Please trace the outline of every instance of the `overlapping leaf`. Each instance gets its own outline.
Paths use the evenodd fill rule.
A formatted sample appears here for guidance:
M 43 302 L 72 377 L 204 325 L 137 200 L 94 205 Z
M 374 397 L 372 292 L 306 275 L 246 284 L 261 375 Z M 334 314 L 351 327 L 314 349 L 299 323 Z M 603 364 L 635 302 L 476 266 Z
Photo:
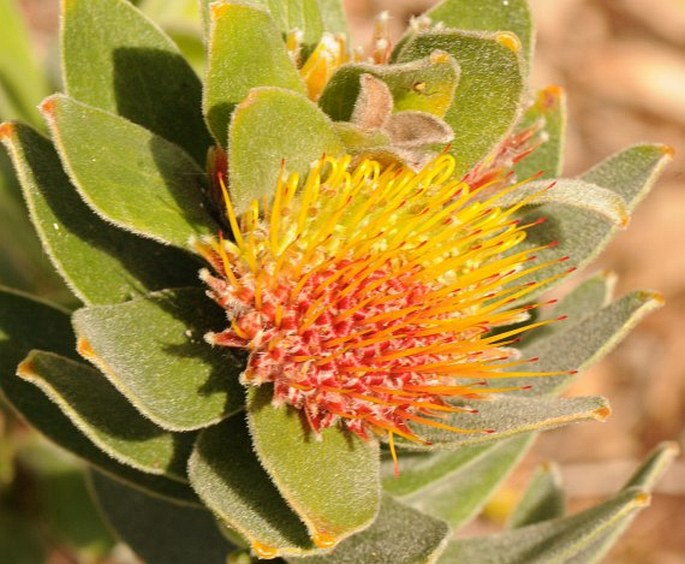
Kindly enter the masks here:
M 190 285 L 196 282 L 197 263 L 189 254 L 133 235 L 109 225 L 90 210 L 79 197 L 63 170 L 57 154 L 49 141 L 25 124 L 4 124 L 2 140 L 7 146 L 18 174 L 34 225 L 38 232 L 45 250 L 74 293 L 85 303 L 116 303 L 152 290 Z
M 510 528 L 517 528 L 538 523 L 563 516 L 565 512 L 565 497 L 561 482 L 560 470 L 553 463 L 547 463 L 537 468 L 521 499 L 509 517 L 507 523 Z
M 18 376 L 40 388 L 51 399 L 85 436 L 105 452 L 120 462 L 151 474 L 162 474 L 185 481 L 185 468 L 195 436 L 194 434 L 174 434 L 161 429 L 144 417 L 97 371 L 90 367 L 55 354 L 35 350 L 18 366 Z
M 129 2 L 122 0 L 72 0 L 63 4 L 61 40 L 64 80 L 67 93 L 72 97 L 91 106 L 117 114 L 184 148 L 199 163 L 204 163 L 210 138 L 203 121 L 201 111 L 201 83 L 172 40 L 158 27 Z
M 524 92 L 523 63 L 517 38 L 509 34 L 449 30 L 422 33 L 410 38 L 399 52 L 397 62 L 410 62 L 428 56 L 435 50 L 445 51 L 453 57 L 461 69 L 461 75 L 452 104 L 444 118 L 456 134 L 450 149 L 457 159 L 456 175 L 464 173 L 489 153 L 495 144 L 509 132 L 518 118 L 521 99 Z
M 203 335 L 209 330 L 221 330 L 226 321 L 224 311 L 211 303 L 202 290 L 182 289 L 156 293 L 121 304 L 109 306 L 97 306 L 81 309 L 74 314 L 73 321 L 79 341 L 79 351 L 101 369 L 120 392 L 142 413 L 163 428 L 175 431 L 188 431 L 205 427 L 242 408 L 244 395 L 237 379 L 242 367 L 239 361 L 225 350 L 212 349 L 203 339 Z
M 300 412 L 290 407 L 275 408 L 271 405 L 272 389 L 265 385 L 254 391 L 248 401 L 248 422 L 256 453 L 279 491 L 304 522 L 318 547 L 327 548 L 335 545 L 342 539 L 368 526 L 376 515 L 380 501 L 378 447 L 376 442 L 366 442 L 336 426 L 322 431 L 320 440 L 313 436 Z

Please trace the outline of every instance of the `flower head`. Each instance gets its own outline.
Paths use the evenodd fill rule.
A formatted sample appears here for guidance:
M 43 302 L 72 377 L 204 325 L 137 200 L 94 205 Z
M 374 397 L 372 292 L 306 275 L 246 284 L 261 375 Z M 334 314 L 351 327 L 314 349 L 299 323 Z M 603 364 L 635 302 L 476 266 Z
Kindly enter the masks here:
M 515 305 L 547 280 L 531 283 L 517 282 L 545 264 L 531 264 L 536 248 L 520 248 L 528 227 L 514 217 L 528 199 L 504 206 L 505 195 L 517 191 L 514 185 L 482 198 L 464 182 L 453 179 L 454 159 L 444 153 L 417 173 L 399 164 L 384 167 L 369 159 L 352 168 L 350 157 L 320 159 L 302 182 L 297 174 L 282 174 L 272 201 L 254 202 L 248 212 L 237 218 L 225 187 L 226 206 L 235 241 L 208 239 L 195 242 L 214 270 L 201 272 L 211 297 L 227 311 L 231 324 L 225 331 L 205 336 L 212 345 L 246 348 L 250 355 L 242 377 L 244 385 L 274 384 L 273 404 L 288 404 L 302 410 L 315 433 L 340 421 L 351 431 L 364 438 L 379 434 L 421 441 L 413 423 L 465 432 L 442 421 L 440 417 L 452 412 L 474 411 L 462 402 L 507 389 L 486 387 L 489 380 L 528 373 L 513 368 L 526 363 L 510 346 L 518 334 L 542 322 L 493 333 L 492 329 L 527 320 L 530 306 Z

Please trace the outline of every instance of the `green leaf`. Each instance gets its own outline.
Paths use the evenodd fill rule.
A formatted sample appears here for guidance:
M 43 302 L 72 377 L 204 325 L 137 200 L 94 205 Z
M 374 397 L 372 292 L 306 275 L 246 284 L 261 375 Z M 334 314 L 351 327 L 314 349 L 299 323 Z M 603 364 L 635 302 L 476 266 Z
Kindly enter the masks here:
M 310 552 L 313 546 L 301 521 L 285 502 L 253 452 L 250 438 L 242 416 L 235 415 L 215 426 L 202 431 L 189 462 L 189 476 L 193 487 L 208 507 L 231 528 L 235 530 L 251 544 L 255 553 L 263 558 L 272 558 L 278 555 L 294 555 Z
M 517 179 L 522 180 L 537 174 L 541 174 L 540 178 L 554 178 L 561 175 L 563 167 L 567 117 L 566 96 L 564 92 L 560 87 L 552 86 L 538 92 L 531 106 L 525 113 L 517 127 L 520 132 L 528 128 L 541 126 L 539 136 L 542 144 L 514 166 Z
M 663 145 L 637 145 L 624 150 L 611 156 L 579 177 L 583 180 L 608 188 L 617 192 L 626 202 L 628 211 L 631 213 L 648 192 L 665 166 L 672 160 L 674 152 L 670 147 Z
M 581 371 L 597 361 L 606 354 L 647 314 L 664 304 L 662 297 L 652 292 L 638 291 L 629 294 L 577 322 L 565 327 L 563 320 L 543 337 L 534 341 L 521 350 L 523 358 L 539 358 L 539 361 L 531 365 L 531 369 L 542 372 L 559 372 L 563 374 L 528 378 L 519 378 L 508 380 L 506 385 L 517 386 L 532 386 L 531 390 L 524 392 L 527 396 L 531 394 L 539 395 L 560 390 L 572 380 L 575 375 L 563 373 L 569 371 Z
M 40 388 L 49 397 L 87 438 L 117 461 L 151 474 L 162 474 L 184 480 L 186 464 L 195 438 L 194 434 L 181 435 L 162 430 L 140 414 L 101 374 L 88 366 L 51 353 L 34 350 L 18 367 L 18 376 Z
M 525 58 L 529 66 L 532 58 L 534 41 L 532 14 L 527 0 L 480 0 L 476 2 L 469 0 L 444 0 L 436 6 L 430 9 L 426 14 L 434 24 L 442 23 L 445 27 L 463 30 L 488 31 L 509 31 L 514 33 L 520 40 Z
M 542 522 L 563 516 L 565 512 L 565 497 L 561 481 L 561 477 L 558 467 L 551 463 L 546 463 L 537 468 L 526 489 L 521 499 L 509 517 L 507 522 L 508 528 L 517 528 Z
M 583 564 L 600 561 L 617 537 L 630 523 L 637 512 L 648 505 L 650 500 L 649 491 L 666 468 L 677 454 L 677 450 L 672 443 L 665 443 L 656 448 L 619 493 L 613 498 L 597 506 L 572 516 L 554 519 L 485 537 L 452 540 L 438 562 L 445 563 L 459 562 L 500 563 L 504 561 L 527 563 L 568 562 Z
M 74 328 L 79 339 L 79 352 L 102 370 L 118 390 L 144 415 L 163 428 L 173 431 L 191 431 L 215 423 L 243 407 L 243 393 L 237 378 L 243 366 L 227 349 L 211 349 L 202 336 L 210 330 L 220 330 L 226 324 L 225 311 L 219 308 L 200 289 L 180 289 L 155 293 L 119 305 L 87 307 L 77 311 L 73 317 Z
M 509 196 L 505 196 L 501 201 L 505 206 L 517 201 L 530 198 L 528 206 L 535 206 L 549 204 L 570 209 L 579 214 L 585 214 L 590 213 L 600 218 L 610 225 L 625 227 L 628 222 L 628 212 L 625 202 L 621 196 L 614 191 L 577 179 L 557 179 L 552 184 L 547 180 L 536 181 L 527 183 L 518 189 Z M 556 218 L 552 215 L 549 220 L 552 224 Z M 549 274 L 549 268 L 544 272 Z M 555 250 L 556 255 L 560 253 Z M 548 253 L 544 255 L 549 258 Z
M 34 348 L 47 349 L 71 358 L 78 358 L 75 351 L 75 341 L 66 310 L 20 292 L 0 287 L 0 377 L 14 379 L 16 368 L 20 361 Z
M 593 314 L 611 303 L 616 282 L 616 275 L 609 271 L 600 271 L 579 284 L 563 298 L 559 302 L 554 309 L 554 316 L 569 316 L 568 324 L 575 324 L 584 318 Z
M 428 56 L 437 49 L 445 51 L 454 57 L 462 72 L 452 104 L 444 117 L 455 133 L 455 138 L 451 145 L 451 152 L 456 155 L 457 163 L 455 175 L 463 174 L 490 152 L 496 143 L 508 133 L 518 118 L 521 100 L 524 90 L 523 70 L 524 62 L 517 47 L 518 41 L 510 34 L 494 33 L 482 33 L 448 30 L 420 34 L 410 39 L 399 53 L 398 62 L 408 62 Z
M 302 32 L 304 44 L 309 45 L 318 43 L 324 31 L 324 22 L 319 0 L 257 0 L 264 8 L 268 9 L 280 31 L 285 34 L 296 29 Z
M 43 102 L 42 109 L 51 129 L 56 146 L 66 170 L 86 203 L 105 219 L 120 227 L 164 243 L 186 249 L 190 236 L 216 233 L 219 229 L 204 208 L 203 183 L 205 174 L 182 149 L 136 124 L 104 111 L 88 106 L 62 95 L 55 95 Z
M 583 550 L 608 531 L 649 504 L 649 495 L 636 489 L 629 489 L 603 504 L 573 516 L 544 522 L 499 534 L 478 538 L 457 539 L 450 542 L 438 561 L 445 564 L 457 562 L 476 562 L 484 564 L 498 564 L 503 562 L 532 564 L 554 562 L 568 562 L 589 563 L 594 559 L 578 559 Z
M 537 259 L 532 265 L 566 256 L 570 257 L 574 266 L 580 268 L 586 265 L 602 251 L 618 227 L 626 227 L 629 216 L 620 224 L 607 220 L 606 214 L 601 214 L 574 205 L 568 206 L 562 203 L 545 203 L 527 208 L 522 211 L 522 222 L 527 223 L 546 218 L 545 222 L 527 230 L 527 238 L 516 250 L 557 242 L 557 246 L 537 253 Z M 654 182 L 660 171 L 671 158 L 672 152 L 669 148 L 657 145 L 635 146 L 611 157 L 579 177 L 580 181 L 612 191 L 623 199 L 626 211 L 629 215 Z M 562 263 L 547 267 L 544 272 L 549 276 L 562 273 L 566 268 Z M 540 288 L 547 290 L 561 281 L 557 280 Z M 521 280 L 526 282 L 531 277 Z
M 327 31 L 334 33 L 348 33 L 346 18 L 342 0 L 318 0 L 321 7 L 321 12 L 324 22 L 324 26 Z
M 645 461 L 624 486 L 622 491 L 633 491 L 637 488 L 647 491 L 651 491 L 657 481 L 678 455 L 679 449 L 676 443 L 670 443 L 666 442 L 659 445 L 651 452 Z M 600 536 L 573 558 L 573 563 L 582 564 L 596 562 L 600 562 L 616 541 L 632 522 L 634 514 L 627 516 L 610 527 Z
M 131 489 L 124 484 L 95 471 L 90 473 L 91 485 L 100 507 L 105 517 L 123 541 L 131 547 L 141 559 L 150 564 L 224 564 L 228 553 L 235 549 L 219 531 L 217 524 L 211 513 L 203 509 L 183 506 Z
M 452 451 L 428 455 L 414 454 L 419 458 L 409 470 L 410 475 L 404 479 L 403 456 L 401 452 L 399 460 L 401 469 L 399 479 L 389 476 L 383 480 L 384 488 L 392 492 L 395 488 L 392 482 L 406 480 L 401 489 L 403 493 L 399 498 L 403 502 L 426 514 L 445 521 L 455 530 L 461 527 L 477 515 L 500 485 L 515 467 L 533 442 L 533 434 L 525 434 L 501 441 L 496 441 L 494 445 L 465 447 Z M 407 484 L 411 484 L 411 491 L 407 493 Z
M 315 544 L 321 548 L 330 548 L 346 537 L 370 525 L 377 513 L 380 501 L 378 444 L 374 441 L 366 443 L 351 433 L 336 426 L 322 431 L 320 439 L 314 436 L 299 410 L 289 407 L 272 407 L 271 402 L 273 391 L 271 386 L 262 386 L 248 394 L 248 424 L 258 458 L 283 496 L 306 525 Z
M 343 147 L 330 120 L 316 105 L 301 94 L 279 88 L 254 88 L 247 98 L 238 106 L 233 115 L 230 128 L 229 165 L 230 188 L 237 214 L 245 210 L 252 200 L 274 193 L 280 173 L 280 165 L 284 160 L 286 169 L 291 172 L 307 173 L 311 163 L 325 154 L 334 156 L 343 151 Z M 269 130 L 269 135 L 258 134 Z
M 199 163 L 204 163 L 211 139 L 202 120 L 201 107 L 201 83 L 171 39 L 129 2 L 122 0 L 66 0 L 63 4 L 61 42 L 64 77 L 67 94 L 87 104 L 122 116 L 183 148 Z
M 351 120 L 353 110 L 361 89 L 360 78 L 363 74 L 370 74 L 384 81 L 390 90 L 394 103 L 394 111 L 416 110 L 443 117 L 451 104 L 460 74 L 460 70 L 453 57 L 443 52 L 438 51 L 425 58 L 403 64 L 385 65 L 377 65 L 358 63 L 344 65 L 336 72 L 326 86 L 319 100 L 319 105 L 333 120 L 346 122 Z
M 0 377 L 0 387 L 6 400 L 26 422 L 60 447 L 100 469 L 109 475 L 122 479 L 132 486 L 162 497 L 172 499 L 180 503 L 193 505 L 198 503 L 197 497 L 189 487 L 177 480 L 158 475 L 147 474 L 117 462 L 87 439 L 80 431 L 44 393 L 33 385 L 13 375 L 2 373 Z
M 23 441 L 18 450 L 16 463 L 22 468 L 22 474 L 27 471 L 34 483 L 32 489 L 40 501 L 40 520 L 45 522 L 48 526 L 52 544 L 56 541 L 76 549 L 84 561 L 99 561 L 109 554 L 115 542 L 107 526 L 101 518 L 86 484 L 83 465 L 36 434 L 32 434 L 27 441 Z M 34 528 L 37 515 L 33 515 Z
M 237 104 L 244 100 L 252 88 L 260 86 L 275 86 L 305 94 L 305 89 L 298 72 L 287 51 L 279 30 L 268 12 L 252 5 L 236 2 L 222 1 L 210 5 L 211 15 L 208 67 L 203 100 L 203 107 L 209 127 L 220 144 L 226 146 L 230 116 Z M 264 141 L 273 137 L 259 134 L 259 132 L 270 131 L 277 122 L 273 122 L 267 130 L 258 129 L 249 132 L 252 137 Z M 281 161 L 276 160 L 276 169 Z
M 394 500 L 389 496 L 383 496 L 379 515 L 372 525 L 362 532 L 342 541 L 330 554 L 303 559 L 297 558 L 288 558 L 288 562 L 300 562 L 308 564 L 350 564 L 354 563 L 375 564 L 413 564 L 421 562 L 432 562 L 440 552 L 450 531 L 448 526 L 444 523 L 421 513 Z
M 455 414 L 439 421 L 463 430 L 461 433 L 420 424 L 409 424 L 415 433 L 429 442 L 429 447 L 409 442 L 402 439 L 395 440 L 404 447 L 422 450 L 426 448 L 441 448 L 454 449 L 464 446 L 502 439 L 525 432 L 552 428 L 583 420 L 593 419 L 604 421 L 610 412 L 606 399 L 599 397 L 581 397 L 571 398 L 520 396 L 508 394 L 494 396 L 486 400 L 470 403 L 478 409 L 478 414 L 466 413 Z M 508 379 L 505 384 L 509 386 Z
M 1 136 L 9 151 L 20 180 L 31 217 L 46 251 L 56 268 L 76 295 L 86 303 L 106 303 L 119 302 L 152 290 L 196 284 L 198 264 L 189 254 L 153 242 L 112 227 L 95 215 L 81 200 L 62 169 L 58 156 L 49 141 L 25 124 L 3 124 Z
M 21 119 L 37 125 L 41 123 L 40 116 L 35 107 L 38 103 L 48 92 L 48 87 L 46 79 L 35 58 L 26 27 L 18 9 L 18 4 L 13 0 L 0 0 L 0 22 L 2 22 L 2 33 L 0 33 L 0 120 Z

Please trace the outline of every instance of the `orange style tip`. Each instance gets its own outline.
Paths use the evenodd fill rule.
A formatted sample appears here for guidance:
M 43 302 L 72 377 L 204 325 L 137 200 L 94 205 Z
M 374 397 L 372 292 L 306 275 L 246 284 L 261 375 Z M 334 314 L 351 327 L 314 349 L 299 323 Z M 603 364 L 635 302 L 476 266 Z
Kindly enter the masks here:
M 467 413 L 477 415 L 475 414 L 479 414 L 479 410 L 470 408 L 472 409 L 470 409 L 467 410 Z
M 482 431 L 484 432 L 482 433 L 487 434 L 495 434 L 497 431 L 494 429 L 486 429 Z
M 551 299 L 544 303 L 543 305 L 553 305 L 557 303 L 558 303 L 559 300 L 555 298 L 553 299 Z
M 569 316 L 567 315 L 563 315 L 556 318 L 557 321 L 563 321 L 567 320 Z
M 578 374 L 579 371 L 575 369 L 574 370 L 570 370 L 566 373 L 569 375 L 574 375 Z
M 571 274 L 577 271 L 578 269 L 578 267 L 574 267 L 576 266 L 573 267 L 568 269 L 565 273 L 567 275 Z
M 555 240 L 547 244 L 547 248 L 554 248 L 558 246 L 559 244 L 559 242 Z
M 566 261 L 570 260 L 570 256 L 566 255 L 561 257 L 558 260 L 558 262 L 566 262 Z
M 15 132 L 16 128 L 14 123 L 8 122 L 4 122 L 0 124 L 0 139 L 9 139 Z
M 531 385 L 526 385 L 521 387 L 521 390 L 525 391 L 529 391 L 529 390 L 533 389 L 533 386 Z
M 534 357 L 532 357 L 527 360 L 527 362 L 531 363 L 538 362 L 540 359 L 540 357 L 538 356 Z

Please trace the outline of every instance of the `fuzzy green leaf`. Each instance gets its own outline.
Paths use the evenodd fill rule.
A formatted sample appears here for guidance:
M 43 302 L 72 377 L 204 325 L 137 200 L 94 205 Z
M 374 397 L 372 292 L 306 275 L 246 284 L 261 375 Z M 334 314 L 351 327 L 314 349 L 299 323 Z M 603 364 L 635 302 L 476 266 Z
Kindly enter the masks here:
M 663 145 L 637 145 L 615 154 L 595 166 L 580 176 L 581 180 L 608 188 L 617 192 L 626 202 L 628 211 L 631 213 L 648 192 L 663 169 L 673 157 L 673 151 L 670 147 Z
M 378 444 L 374 441 L 366 443 L 352 434 L 336 426 L 322 431 L 320 440 L 313 435 L 300 411 L 287 407 L 272 407 L 273 388 L 263 385 L 248 396 L 248 422 L 256 453 L 282 495 L 305 523 L 315 543 L 322 548 L 333 546 L 342 539 L 368 526 L 377 514 L 380 499 Z
M 476 2 L 469 0 L 444 0 L 436 6 L 430 9 L 426 14 L 433 24 L 442 23 L 445 27 L 463 30 L 488 31 L 509 31 L 514 33 L 520 40 L 525 58 L 529 65 L 532 58 L 534 39 L 532 14 L 527 0 L 480 0 Z
M 29 424 L 59 446 L 110 474 L 118 476 L 130 483 L 163 496 L 181 500 L 186 503 L 194 503 L 197 499 L 190 488 L 179 482 L 165 477 L 146 474 L 119 463 L 103 452 L 84 436 L 53 402 L 48 399 L 42 391 L 15 375 L 17 364 L 34 348 L 48 349 L 67 357 L 78 358 L 67 312 L 17 292 L 0 290 L 0 388 L 5 399 Z
M 40 116 L 35 107 L 40 100 L 48 94 L 48 86 L 44 76 L 35 58 L 27 31 L 18 9 L 18 4 L 13 0 L 0 0 L 0 22 L 2 22 L 2 32 L 0 36 L 0 120 L 21 119 L 37 125 L 41 123 Z
M 306 173 L 311 163 L 325 155 L 335 156 L 343 151 L 343 147 L 330 120 L 316 105 L 301 94 L 280 88 L 265 87 L 253 89 L 247 98 L 238 106 L 233 115 L 230 128 L 229 167 L 230 187 L 237 213 L 245 210 L 252 200 L 265 195 L 271 195 L 275 190 L 282 160 L 288 171 Z M 257 135 L 256 132 L 271 131 L 270 135 Z
M 563 321 L 544 336 L 522 349 L 523 358 L 540 358 L 538 362 L 531 366 L 535 371 L 550 372 L 582 371 L 605 355 L 647 314 L 664 304 L 661 296 L 651 292 L 640 291 L 629 294 L 575 323 L 565 327 Z M 531 390 L 523 393 L 537 395 L 557 391 L 565 386 L 573 379 L 573 375 L 561 375 L 527 378 L 508 379 L 508 385 L 517 386 L 532 386 Z
M 90 210 L 79 197 L 63 171 L 57 154 L 49 141 L 25 124 L 4 124 L 2 139 L 8 148 L 19 177 L 32 220 L 47 253 L 76 296 L 86 303 L 110 303 L 123 301 L 137 295 L 167 287 L 187 286 L 196 283 L 198 264 L 189 254 L 138 237 L 107 224 Z
M 586 279 L 560 300 L 554 309 L 554 316 L 568 316 L 568 324 L 575 324 L 584 318 L 593 314 L 611 303 L 616 280 L 616 276 L 611 271 L 601 271 Z
M 478 410 L 478 414 L 464 413 L 454 414 L 440 421 L 463 431 L 459 432 L 413 423 L 409 426 L 420 436 L 430 442 L 430 448 L 441 448 L 454 449 L 462 446 L 482 443 L 493 440 L 498 440 L 529 431 L 548 429 L 583 420 L 593 419 L 604 421 L 610 412 L 606 399 L 599 397 L 583 397 L 569 398 L 517 396 L 507 394 L 492 397 L 488 400 L 471 402 Z M 398 439 L 402 446 L 422 450 L 426 447 Z
M 334 33 L 348 33 L 347 21 L 342 0 L 318 0 L 321 7 L 321 12 L 326 31 Z
M 563 516 L 565 512 L 565 497 L 561 482 L 561 477 L 558 467 L 550 462 L 537 468 L 521 499 L 509 517 L 507 522 L 508 528 L 517 528 L 538 523 Z
M 121 304 L 108 306 L 95 306 L 78 310 L 73 317 L 73 324 L 79 340 L 79 352 L 102 370 L 114 385 L 139 411 L 163 428 L 175 431 L 188 431 L 205 427 L 242 408 L 243 394 L 238 379 L 242 367 L 240 362 L 225 349 L 212 349 L 202 338 L 209 330 L 221 330 L 226 323 L 225 312 L 213 303 L 200 289 L 180 289 L 156 293 Z
M 480 564 L 511 563 L 541 564 L 551 562 L 592 562 L 593 559 L 578 559 L 585 549 L 619 524 L 630 518 L 649 503 L 649 496 L 635 487 L 619 494 L 614 498 L 600 505 L 573 516 L 549 521 L 490 536 L 455 540 L 450 542 L 438 561 L 445 564 L 457 562 L 476 562 Z
M 443 118 L 450 105 L 460 76 L 460 70 L 453 57 L 445 53 L 438 51 L 425 58 L 407 63 L 394 65 L 348 64 L 341 67 L 330 80 L 322 94 L 318 105 L 335 121 L 350 121 L 358 97 L 361 89 L 360 78 L 362 74 L 370 74 L 384 81 L 392 94 L 395 111 L 413 110 L 426 112 Z
M 255 0 L 269 11 L 280 31 L 285 34 L 296 29 L 303 33 L 303 44 L 309 45 L 318 43 L 324 31 L 324 22 L 319 0 Z
M 416 564 L 424 562 L 432 562 L 441 550 L 450 531 L 445 523 L 421 513 L 394 500 L 389 496 L 383 496 L 379 515 L 369 528 L 341 542 L 330 554 L 302 559 L 289 557 L 288 562 L 300 562 L 304 564 L 351 564 L 355 563 L 374 564 Z
M 549 87 L 538 92 L 532 105 L 525 113 L 518 125 L 517 130 L 521 131 L 527 128 L 541 126 L 540 133 L 542 144 L 514 166 L 517 178 L 523 180 L 539 173 L 541 178 L 554 178 L 559 176 L 562 172 L 563 167 L 567 117 L 566 96 L 563 90 L 558 87 Z
M 311 551 L 313 546 L 301 521 L 286 503 L 255 456 L 244 419 L 241 415 L 235 415 L 215 426 L 202 431 L 189 462 L 189 475 L 192 485 L 207 506 L 230 527 L 251 543 L 256 554 L 266 557 L 273 557 L 277 555 L 296 555 Z
M 472 519 L 483 507 L 492 495 L 521 459 L 533 441 L 533 434 L 525 434 L 501 441 L 496 441 L 494 445 L 465 447 L 452 451 L 428 455 L 415 453 L 413 457 L 408 456 L 409 470 L 403 467 L 404 454 L 400 454 L 400 479 L 390 476 L 386 477 L 383 483 L 385 489 L 392 492 L 397 488 L 404 493 L 400 496 L 401 501 L 422 512 L 445 521 L 454 529 L 458 529 Z M 400 482 L 399 487 L 394 485 L 395 481 Z M 405 478 L 404 473 L 410 474 Z
M 607 213 L 597 213 L 586 206 L 567 205 L 563 203 L 545 203 L 522 210 L 522 221 L 526 223 L 545 218 L 545 222 L 527 230 L 527 238 L 518 249 L 557 242 L 557 246 L 537 253 L 537 260 L 532 265 L 566 256 L 570 256 L 574 266 L 580 268 L 586 265 L 602 251 L 618 227 L 625 227 L 632 211 L 654 182 L 659 173 L 672 156 L 670 148 L 658 145 L 635 146 L 611 157 L 578 178 L 587 187 L 594 185 L 614 192 L 623 199 L 626 215 L 621 222 L 608 221 Z M 544 269 L 548 276 L 562 273 L 567 267 L 563 264 L 558 264 Z M 547 290 L 560 279 L 539 288 Z M 588 198 L 595 199 L 586 187 Z M 520 281 L 534 280 L 532 276 Z M 606 196 L 600 196 L 603 201 Z
M 42 103 L 42 110 L 48 122 L 65 169 L 86 202 L 99 214 L 116 225 L 165 244 L 186 248 L 190 236 L 217 233 L 218 227 L 204 208 L 203 185 L 204 173 L 182 149 L 136 124 L 110 113 L 88 106 L 62 95 L 55 95 Z
M 615 497 L 597 506 L 572 516 L 554 519 L 488 537 L 462 539 L 451 541 L 438 562 L 443 563 L 478 561 L 483 563 L 518 562 L 524 563 L 569 562 L 580 564 L 598 562 L 606 553 L 620 533 L 627 527 L 637 512 L 649 504 L 649 492 L 657 480 L 677 454 L 678 449 L 671 443 L 664 443 L 656 448 Z
M 182 147 L 199 163 L 204 163 L 211 140 L 202 118 L 201 109 L 201 83 L 172 40 L 163 33 L 160 28 L 125 0 L 67 0 L 63 4 L 61 41 L 65 85 L 67 93 L 72 97 L 87 104 L 119 115 Z
M 222 1 L 211 5 L 211 17 L 208 66 L 203 102 L 204 112 L 210 129 L 221 145 L 226 146 L 230 117 L 237 104 L 244 100 L 252 88 L 263 86 L 274 86 L 305 94 L 304 85 L 295 66 L 289 57 L 279 29 L 267 11 L 245 3 Z M 262 142 L 276 136 L 259 135 L 258 132 L 268 131 L 278 123 L 274 122 L 266 129 L 256 129 L 249 132 L 250 136 Z
M 225 564 L 227 554 L 235 549 L 218 530 L 217 524 L 211 513 L 204 509 L 179 505 L 135 490 L 116 480 L 94 471 L 90 473 L 91 485 L 100 507 L 105 517 L 123 541 L 131 547 L 141 559 L 150 564 Z
M 162 474 L 184 480 L 186 463 L 195 438 L 194 434 L 174 434 L 161 429 L 140 414 L 99 372 L 88 366 L 52 353 L 34 350 L 18 367 L 18 376 L 40 388 L 51 399 L 85 436 L 105 452 L 120 462 L 151 474 Z
M 462 72 L 453 102 L 444 118 L 454 131 L 455 137 L 450 150 L 457 158 L 456 175 L 463 174 L 490 152 L 495 144 L 509 132 L 519 116 L 520 103 L 524 90 L 523 70 L 524 62 L 516 46 L 517 40 L 508 34 L 494 33 L 481 33 L 450 30 L 423 33 L 411 38 L 400 52 L 398 62 L 408 62 L 428 56 L 437 49 L 445 51 L 454 57 Z
M 590 213 L 602 219 L 610 225 L 625 227 L 628 221 L 628 212 L 625 201 L 615 191 L 576 179 L 557 179 L 551 184 L 548 180 L 535 181 L 526 184 L 509 196 L 505 196 L 502 200 L 504 205 L 529 198 L 527 205 L 534 206 L 549 204 L 557 206 L 562 206 L 580 214 Z M 552 224 L 556 218 L 553 214 L 549 219 Z M 544 271 L 549 275 L 549 270 Z M 549 258 L 547 252 L 545 256 Z
M 14 379 L 17 366 L 33 348 L 38 348 L 51 350 L 62 355 L 76 359 L 75 342 L 67 311 L 39 299 L 17 291 L 0 287 L 0 377 L 4 379 Z
M 635 472 L 624 486 L 622 491 L 633 491 L 637 488 L 648 492 L 652 490 L 656 482 L 677 456 L 680 451 L 676 443 L 665 442 L 657 446 L 649 455 L 639 469 Z M 634 514 L 630 514 L 615 523 L 612 527 L 608 527 L 600 536 L 569 561 L 575 564 L 581 564 L 601 562 L 603 558 L 619 537 L 627 528 L 634 518 Z

